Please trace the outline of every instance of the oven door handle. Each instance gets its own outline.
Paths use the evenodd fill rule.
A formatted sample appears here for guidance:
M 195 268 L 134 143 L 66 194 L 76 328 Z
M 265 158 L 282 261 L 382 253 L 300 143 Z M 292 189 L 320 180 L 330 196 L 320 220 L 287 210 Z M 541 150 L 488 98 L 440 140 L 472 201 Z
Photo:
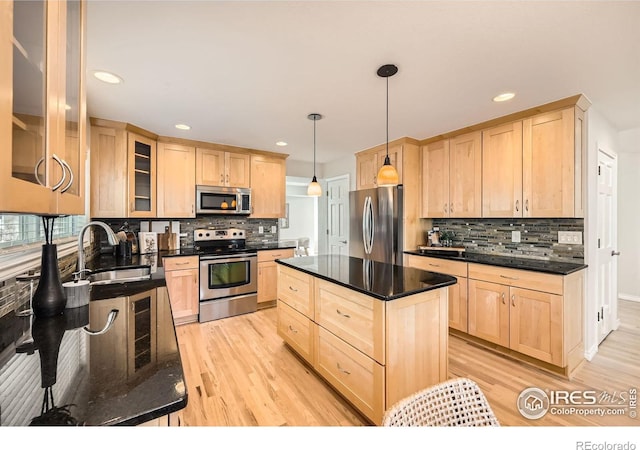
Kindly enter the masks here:
M 232 260 L 252 258 L 257 258 L 257 253 L 242 253 L 240 254 L 219 255 L 213 256 L 200 256 L 200 261 L 213 261 L 228 260 Z

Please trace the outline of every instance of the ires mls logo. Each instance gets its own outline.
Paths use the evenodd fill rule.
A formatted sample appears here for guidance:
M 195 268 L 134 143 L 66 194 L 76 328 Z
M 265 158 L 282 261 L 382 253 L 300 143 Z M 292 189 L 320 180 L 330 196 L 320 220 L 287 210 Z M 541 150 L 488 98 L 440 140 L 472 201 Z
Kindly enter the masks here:
M 539 419 L 549 412 L 554 415 L 596 415 L 600 416 L 611 415 L 623 415 L 627 414 L 632 418 L 636 418 L 637 392 L 636 388 L 631 388 L 627 391 L 615 392 L 609 392 L 603 391 L 599 393 L 594 390 L 545 390 L 535 387 L 530 387 L 523 390 L 517 398 L 517 407 L 523 417 L 533 420 Z

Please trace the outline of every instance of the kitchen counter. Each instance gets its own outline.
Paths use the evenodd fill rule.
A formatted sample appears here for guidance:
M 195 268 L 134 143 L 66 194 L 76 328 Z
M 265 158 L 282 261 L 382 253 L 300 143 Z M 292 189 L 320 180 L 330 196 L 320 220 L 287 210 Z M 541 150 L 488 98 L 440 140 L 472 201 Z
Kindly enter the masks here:
M 247 244 L 247 248 L 251 250 L 261 251 L 262 250 L 274 250 L 283 249 L 296 248 L 297 244 L 289 242 L 274 242 L 258 244 Z
M 0 319 L 0 425 L 19 426 L 34 424 L 122 425 L 136 425 L 168 415 L 185 407 L 187 403 L 187 392 L 169 299 L 166 291 L 161 257 L 154 255 L 137 255 L 127 260 L 117 259 L 109 255 L 101 255 L 86 265 L 91 269 L 155 262 L 155 270 L 150 280 L 106 285 L 92 285 L 89 305 L 65 310 L 62 315 L 53 318 L 39 319 L 8 314 Z M 110 328 L 103 334 L 90 334 L 104 328 L 113 309 L 118 311 Z
M 519 258 L 491 255 L 479 253 L 465 253 L 461 256 L 454 252 L 442 253 L 429 251 L 423 252 L 416 250 L 414 251 L 406 251 L 403 253 L 413 255 L 453 260 L 457 261 L 490 265 L 525 270 L 561 275 L 567 275 L 583 269 L 587 267 L 587 265 L 580 263 L 559 262 L 553 261 L 539 260 L 527 258 Z
M 278 263 L 365 294 L 380 300 L 388 301 L 455 284 L 457 280 L 455 277 L 408 267 L 393 265 L 349 256 L 327 255 L 320 255 L 276 260 Z

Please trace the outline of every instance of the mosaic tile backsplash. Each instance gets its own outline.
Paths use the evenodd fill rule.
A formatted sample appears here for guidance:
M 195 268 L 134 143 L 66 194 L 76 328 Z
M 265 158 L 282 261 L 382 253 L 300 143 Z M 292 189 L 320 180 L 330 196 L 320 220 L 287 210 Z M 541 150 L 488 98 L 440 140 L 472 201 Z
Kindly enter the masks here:
M 464 247 L 466 252 L 483 253 L 503 256 L 524 257 L 536 259 L 580 263 L 584 263 L 584 245 L 567 245 L 558 243 L 558 231 L 581 231 L 584 237 L 584 219 L 571 218 L 563 219 L 433 219 L 432 224 L 440 228 L 440 234 L 444 231 L 453 232 L 452 246 Z M 521 231 L 521 243 L 512 243 L 511 231 Z

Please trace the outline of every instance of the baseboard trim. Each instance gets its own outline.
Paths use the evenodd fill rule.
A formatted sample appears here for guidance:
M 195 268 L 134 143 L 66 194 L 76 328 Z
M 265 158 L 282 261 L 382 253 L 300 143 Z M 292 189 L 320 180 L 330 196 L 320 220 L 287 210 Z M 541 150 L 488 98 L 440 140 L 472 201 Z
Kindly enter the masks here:
M 619 293 L 618 296 L 619 299 L 632 301 L 636 302 L 640 302 L 640 296 L 637 296 L 629 294 Z
M 586 360 L 591 361 L 598 351 L 598 345 L 595 345 L 585 351 L 585 355 L 584 355 Z

